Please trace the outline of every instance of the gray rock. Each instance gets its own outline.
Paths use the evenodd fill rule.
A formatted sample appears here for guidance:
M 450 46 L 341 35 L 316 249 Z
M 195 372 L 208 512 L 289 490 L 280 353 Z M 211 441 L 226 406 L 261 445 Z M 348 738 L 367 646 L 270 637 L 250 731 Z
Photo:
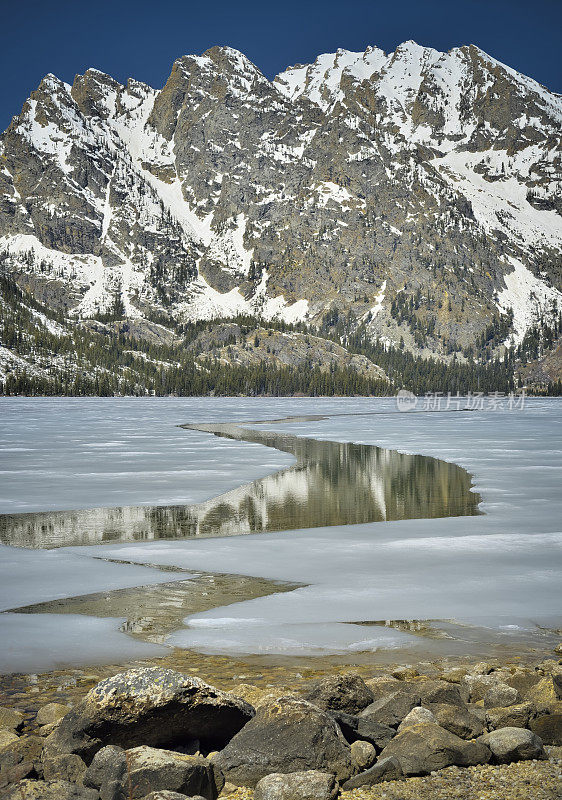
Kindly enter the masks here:
M 359 716 L 374 722 L 392 727 L 397 727 L 411 710 L 420 704 L 420 699 L 419 695 L 412 694 L 405 692 L 398 692 L 383 697 L 366 707 Z
M 112 744 L 129 748 L 142 745 L 161 747 L 170 747 L 198 738 L 206 750 L 220 749 L 253 717 L 254 709 L 247 702 L 212 687 L 197 678 L 185 676 L 171 670 L 152 668 L 141 668 L 118 674 L 101 682 L 89 692 L 84 700 L 66 715 L 45 742 L 46 751 L 52 756 L 64 753 L 77 753 L 88 763 L 102 746 Z
M 374 696 L 361 677 L 351 673 L 331 676 L 314 682 L 303 696 L 305 700 L 325 710 L 339 711 L 351 714 L 357 714 L 373 702 Z
M 346 780 L 354 773 L 350 750 L 337 724 L 329 714 L 304 700 L 291 697 L 267 699 L 260 705 L 255 716 L 212 761 L 222 770 L 227 781 L 235 785 L 254 786 L 265 776 L 272 773 L 287 773 L 306 770 L 317 770 L 331 772 L 340 780 Z
M 515 688 L 511 687 L 504 683 L 497 683 L 488 690 L 484 696 L 484 704 L 486 708 L 502 707 L 506 707 L 517 704 L 521 700 L 519 693 Z
M 339 794 L 339 786 L 333 774 L 314 770 L 309 770 L 287 774 L 274 773 L 267 775 L 257 783 L 254 793 L 254 800 L 335 800 Z
M 533 732 L 522 728 L 513 727 L 500 729 L 485 734 L 476 741 L 483 744 L 491 750 L 493 763 L 509 763 L 523 760 L 544 759 L 548 757 L 544 749 L 541 739 Z
M 11 785 L 2 796 L 2 800 L 99 800 L 99 795 L 95 790 L 60 780 L 45 781 L 31 780 L 27 779 Z
M 469 711 L 464 705 L 452 705 L 440 703 L 428 706 L 435 716 L 436 721 L 439 725 L 462 739 L 472 739 L 484 734 L 485 728 L 480 719 Z
M 407 728 L 398 734 L 381 753 L 381 758 L 394 757 L 398 759 L 405 775 L 424 775 L 449 766 L 467 766 L 486 763 L 490 760 L 490 751 L 483 742 L 468 742 L 456 736 L 450 732 L 433 723 L 425 723 Z
M 374 766 L 362 773 L 351 778 L 342 785 L 342 790 L 347 791 L 364 786 L 369 786 L 388 781 L 403 780 L 405 776 L 402 770 L 400 762 L 396 757 L 383 757 L 378 760 Z
M 363 771 L 370 768 L 376 760 L 376 749 L 371 743 L 364 741 L 358 740 L 351 744 L 351 754 L 352 760 L 357 769 L 362 772 Z

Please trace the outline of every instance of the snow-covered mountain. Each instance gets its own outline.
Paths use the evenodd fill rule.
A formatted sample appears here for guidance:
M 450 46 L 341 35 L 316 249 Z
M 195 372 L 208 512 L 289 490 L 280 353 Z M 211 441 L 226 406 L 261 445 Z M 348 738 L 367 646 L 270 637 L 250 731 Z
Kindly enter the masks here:
M 93 68 L 76 77 L 71 86 L 48 74 L 0 138 L 0 268 L 38 301 L 76 320 L 111 312 L 116 306 L 129 318 L 186 321 L 250 314 L 263 318 L 318 324 L 329 311 L 350 324 L 365 321 L 372 335 L 419 353 L 460 354 L 488 335 L 491 323 L 501 334 L 495 344 L 520 341 L 538 316 L 551 318 L 562 305 L 562 203 L 561 172 L 562 98 L 471 45 L 442 53 L 407 41 L 390 54 L 373 47 L 360 54 L 343 50 L 319 56 L 313 64 L 293 66 L 270 82 L 241 52 L 216 46 L 202 55 L 179 57 L 161 91 L 130 79 L 125 86 Z

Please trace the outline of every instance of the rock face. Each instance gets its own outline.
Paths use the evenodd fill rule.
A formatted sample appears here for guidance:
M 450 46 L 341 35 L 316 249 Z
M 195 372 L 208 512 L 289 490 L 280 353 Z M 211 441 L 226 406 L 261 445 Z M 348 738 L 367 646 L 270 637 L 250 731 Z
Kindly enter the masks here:
M 314 683 L 309 691 L 304 695 L 304 699 L 324 710 L 338 711 L 355 715 L 362 711 L 374 701 L 374 696 L 361 677 L 351 674 L 330 676 Z
M 512 306 L 516 315 L 502 319 L 517 341 L 532 322 L 532 308 L 548 309 L 560 296 L 561 203 L 556 178 L 561 166 L 558 139 L 562 114 L 560 97 L 471 45 L 442 53 L 407 41 L 388 54 L 374 46 L 359 54 L 343 50 L 319 56 L 314 64 L 292 67 L 271 82 L 241 53 L 225 46 L 177 59 L 161 91 L 131 79 L 124 85 L 94 69 L 76 77 L 71 87 L 51 74 L 44 78 L 0 139 L 0 257 L 4 269 L 36 298 L 77 318 L 109 313 L 119 300 L 131 320 L 158 314 L 180 321 L 249 314 L 317 322 L 328 312 L 364 320 L 371 333 L 412 350 L 443 355 L 471 346 Z
M 254 792 L 254 800 L 336 800 L 339 794 L 339 785 L 332 774 L 313 770 L 299 772 L 295 772 L 288 774 L 271 774 L 266 776 L 259 781 Z
M 112 744 L 127 747 L 142 745 L 168 747 L 198 739 L 203 747 L 210 751 L 224 746 L 254 715 L 253 707 L 244 701 L 213 688 L 197 678 L 188 677 L 172 671 L 155 668 L 143 668 L 121 673 L 100 683 L 89 692 L 84 701 L 65 716 L 55 730 L 45 741 L 46 752 L 51 756 L 74 752 L 88 763 L 102 746 Z
M 381 758 L 397 757 L 405 776 L 424 775 L 451 765 L 464 766 L 486 763 L 490 760 L 490 751 L 483 741 L 475 742 L 467 742 L 433 723 L 425 723 L 406 728 L 396 736 L 382 752 Z
M 478 742 L 483 744 L 491 750 L 493 763 L 510 763 L 516 761 L 547 758 L 541 739 L 531 731 L 520 728 L 504 728 L 485 734 L 479 738 Z
M 306 770 L 318 770 L 332 773 L 341 781 L 350 777 L 354 771 L 350 750 L 333 718 L 320 709 L 305 701 L 289 697 L 266 700 L 258 709 L 256 715 L 212 760 L 224 774 L 226 781 L 241 786 L 254 786 L 265 776 L 272 773 L 288 773 Z
M 377 722 L 365 717 L 346 714 L 342 712 L 328 712 L 333 719 L 337 722 L 344 736 L 349 743 L 357 741 L 365 741 L 372 744 L 378 751 L 382 750 L 394 735 L 396 731 L 389 726 Z

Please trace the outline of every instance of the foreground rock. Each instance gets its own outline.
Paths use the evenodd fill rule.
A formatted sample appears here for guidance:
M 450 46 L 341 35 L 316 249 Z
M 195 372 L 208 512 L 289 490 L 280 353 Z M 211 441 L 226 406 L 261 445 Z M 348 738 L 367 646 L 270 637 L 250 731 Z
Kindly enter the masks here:
M 314 682 L 308 692 L 304 694 L 304 699 L 322 709 L 342 712 L 355 715 L 374 702 L 375 698 L 373 693 L 360 676 L 350 674 L 330 676 Z
M 516 761 L 538 759 L 544 759 L 548 757 L 544 749 L 541 739 L 531 731 L 525 729 L 512 727 L 514 728 L 504 728 L 485 734 L 478 739 L 478 743 L 482 743 L 489 748 L 492 754 L 492 762 L 501 764 L 510 763 Z
M 155 668 L 144 668 L 121 673 L 100 683 L 87 694 L 83 702 L 69 712 L 45 741 L 46 752 L 52 757 L 66 753 L 76 753 L 88 763 L 102 746 L 112 744 L 128 748 L 143 745 L 167 748 L 197 739 L 206 751 L 221 749 L 253 717 L 254 709 L 248 703 L 216 689 L 197 678 L 188 677 L 174 671 Z
M 398 759 L 405 776 L 424 775 L 453 765 L 464 766 L 487 763 L 491 756 L 490 749 L 482 742 L 468 742 L 458 737 L 434 723 L 424 723 L 404 728 L 382 751 L 381 758 L 394 757 Z
M 254 800 L 336 800 L 339 794 L 339 785 L 332 774 L 314 770 L 298 772 L 283 774 L 276 773 L 268 775 L 259 781 L 254 792 Z
M 84 784 L 100 791 L 102 798 L 135 800 L 155 791 L 168 791 L 190 796 L 199 795 L 209 800 L 215 800 L 224 783 L 221 774 L 207 758 L 143 746 L 125 751 L 116 746 L 108 746 L 98 751 L 84 777 Z
M 254 787 L 265 776 L 272 773 L 289 773 L 306 770 L 319 770 L 335 774 L 339 781 L 347 780 L 354 772 L 350 750 L 333 718 L 324 711 L 303 700 L 290 697 L 266 700 L 258 709 L 256 715 L 212 761 L 222 770 L 227 781 L 235 785 Z

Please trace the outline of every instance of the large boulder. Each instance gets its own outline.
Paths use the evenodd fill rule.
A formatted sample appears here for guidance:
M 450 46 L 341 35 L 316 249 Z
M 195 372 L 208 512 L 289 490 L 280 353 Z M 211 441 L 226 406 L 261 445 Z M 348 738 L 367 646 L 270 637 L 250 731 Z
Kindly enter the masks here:
M 360 716 L 346 714 L 342 712 L 327 712 L 338 724 L 346 740 L 350 743 L 360 740 L 372 744 L 378 751 L 382 750 L 395 734 L 396 730 L 388 726 Z
M 333 774 L 314 770 L 285 774 L 274 773 L 266 776 L 259 781 L 254 792 L 254 800 L 336 800 L 339 794 L 339 786 Z
M 402 770 L 406 776 L 424 775 L 449 766 L 467 766 L 486 763 L 490 760 L 490 751 L 482 742 L 468 742 L 458 737 L 434 723 L 424 723 L 406 728 L 396 736 L 382 752 L 380 758 L 395 757 L 400 763 Z
M 383 697 L 369 705 L 360 713 L 360 717 L 377 723 L 391 727 L 396 728 L 413 708 L 420 705 L 420 695 L 409 692 L 400 691 Z
M 26 779 L 12 785 L 2 795 L 2 800 L 99 800 L 99 795 L 95 790 L 60 780 L 44 781 Z
M 492 754 L 492 763 L 509 763 L 517 761 L 537 759 L 544 759 L 548 757 L 544 749 L 541 739 L 533 732 L 522 728 L 511 727 L 513 728 L 504 728 L 484 734 L 476 741 L 489 748 Z
M 473 739 L 483 734 L 485 730 L 484 726 L 480 719 L 473 714 L 463 705 L 454 705 L 442 703 L 436 703 L 428 706 L 434 716 L 437 723 L 443 728 L 463 739 Z
M 339 711 L 351 714 L 357 714 L 374 701 L 374 694 L 367 686 L 361 677 L 352 673 L 330 676 L 314 682 L 303 696 L 305 700 L 325 710 Z
M 349 791 L 353 789 L 377 784 L 382 782 L 400 780 L 404 779 L 404 774 L 401 767 L 400 761 L 394 757 L 387 757 L 380 759 L 369 769 L 351 778 L 342 785 L 343 791 Z
M 334 719 L 326 712 L 304 700 L 292 697 L 265 700 L 258 708 L 256 715 L 212 760 L 223 772 L 227 781 L 235 785 L 254 787 L 262 778 L 271 773 L 288 773 L 306 770 L 318 770 L 332 773 L 341 781 L 350 777 L 354 770 L 349 747 Z
M 45 741 L 46 752 L 53 756 L 65 753 L 75 753 L 89 763 L 100 747 L 111 744 L 129 748 L 142 745 L 169 748 L 197 739 L 205 751 L 221 749 L 254 715 L 254 708 L 244 701 L 208 685 L 198 678 L 186 676 L 171 670 L 155 668 L 138 668 L 116 675 L 103 681 L 89 691 L 84 700 L 67 714 Z

